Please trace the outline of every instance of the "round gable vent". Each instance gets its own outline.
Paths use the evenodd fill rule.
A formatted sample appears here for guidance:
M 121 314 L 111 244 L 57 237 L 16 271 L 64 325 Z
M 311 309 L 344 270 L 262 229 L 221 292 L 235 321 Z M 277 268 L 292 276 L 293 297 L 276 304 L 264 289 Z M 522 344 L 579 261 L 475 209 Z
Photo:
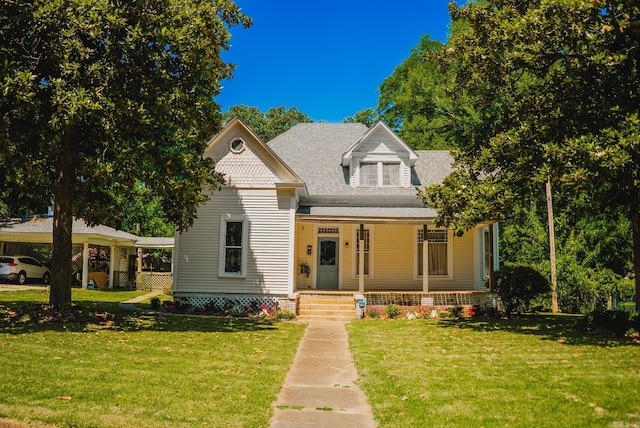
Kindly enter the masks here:
M 239 138 L 233 139 L 230 144 L 230 150 L 234 153 L 241 153 L 245 148 L 245 143 L 242 139 Z

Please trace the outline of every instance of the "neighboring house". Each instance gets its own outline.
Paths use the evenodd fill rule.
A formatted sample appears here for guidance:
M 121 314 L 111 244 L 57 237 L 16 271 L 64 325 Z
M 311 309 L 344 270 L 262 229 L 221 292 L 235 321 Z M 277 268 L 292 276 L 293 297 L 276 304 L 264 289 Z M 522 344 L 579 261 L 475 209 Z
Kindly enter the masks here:
M 169 253 L 173 250 L 174 238 L 145 238 L 103 225 L 89 226 L 81 219 L 74 219 L 72 226 L 72 254 L 73 282 L 86 289 L 91 280 L 100 288 L 128 288 L 149 289 L 153 288 L 164 289 L 171 284 L 171 273 L 143 271 L 144 249 L 160 249 Z M 0 255 L 26 254 L 49 263 L 53 237 L 53 218 L 49 216 L 34 216 L 27 219 L 15 219 L 0 221 Z
M 417 199 L 416 188 L 440 182 L 451 169 L 451 155 L 445 151 L 414 151 L 383 123 L 379 121 L 370 128 L 360 124 L 301 123 L 266 144 L 239 118 L 234 118 L 211 141 L 204 155 L 215 160 L 216 170 L 225 174 L 226 182 L 198 212 L 198 217 L 188 231 L 176 235 L 176 255 L 174 259 L 174 297 L 192 304 L 202 304 L 212 299 L 234 299 L 246 303 L 256 300 L 266 303 L 277 301 L 283 306 L 293 308 L 298 294 L 307 291 L 332 293 L 349 292 L 366 296 L 367 301 L 399 298 L 423 305 L 446 303 L 483 303 L 487 293 L 487 283 L 498 263 L 497 227 L 488 222 L 457 237 L 449 230 L 434 227 L 436 211 Z

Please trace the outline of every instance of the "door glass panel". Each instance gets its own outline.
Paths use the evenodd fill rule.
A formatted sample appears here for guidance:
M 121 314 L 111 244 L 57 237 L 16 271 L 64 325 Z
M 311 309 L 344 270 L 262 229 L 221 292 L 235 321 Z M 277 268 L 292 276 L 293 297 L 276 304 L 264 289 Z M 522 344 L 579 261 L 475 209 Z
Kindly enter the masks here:
M 321 241 L 320 246 L 320 265 L 336 265 L 336 241 Z

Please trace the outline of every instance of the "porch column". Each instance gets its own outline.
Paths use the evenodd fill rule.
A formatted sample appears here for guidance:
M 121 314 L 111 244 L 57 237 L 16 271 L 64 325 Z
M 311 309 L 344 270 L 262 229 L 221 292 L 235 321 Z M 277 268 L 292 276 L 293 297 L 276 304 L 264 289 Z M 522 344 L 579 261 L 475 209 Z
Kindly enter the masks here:
M 110 246 L 110 254 L 109 271 L 108 288 L 113 288 L 114 276 L 115 269 L 114 269 L 116 253 L 116 247 L 114 246 Z
M 83 243 L 82 262 L 82 289 L 86 289 L 88 285 L 88 281 L 89 259 L 89 244 L 85 242 Z
M 142 272 L 142 248 L 138 248 L 137 251 L 137 272 L 138 274 Z
M 423 257 L 422 261 L 423 267 L 423 292 L 428 294 L 429 290 L 429 270 L 428 247 L 428 225 L 424 223 L 423 228 Z
M 364 258 L 365 250 L 365 241 L 364 224 L 360 224 L 359 240 L 358 245 L 359 255 L 358 253 L 359 259 L 359 269 L 358 273 L 359 287 L 359 292 L 364 294 L 364 270 L 365 256 Z
M 494 226 L 492 222 L 488 226 L 488 233 L 489 235 L 488 240 L 487 269 L 489 292 L 493 293 L 495 286 L 494 263 Z

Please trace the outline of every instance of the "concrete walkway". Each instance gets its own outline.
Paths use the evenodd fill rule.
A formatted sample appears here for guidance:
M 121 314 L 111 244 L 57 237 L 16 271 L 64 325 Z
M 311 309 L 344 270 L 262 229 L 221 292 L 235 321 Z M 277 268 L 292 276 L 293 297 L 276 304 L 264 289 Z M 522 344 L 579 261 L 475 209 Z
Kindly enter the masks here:
M 164 291 L 156 290 L 141 296 L 119 303 L 119 307 L 124 310 L 135 312 L 150 313 L 157 312 L 155 311 L 146 309 L 138 308 L 134 304 L 149 299 L 162 295 Z
M 365 428 L 376 427 L 367 399 L 356 383 L 358 376 L 348 346 L 348 340 L 344 321 L 310 321 L 298 348 L 295 358 L 275 404 L 274 414 L 271 420 L 271 428 L 312 427 L 316 428 L 333 427 L 360 427 Z

